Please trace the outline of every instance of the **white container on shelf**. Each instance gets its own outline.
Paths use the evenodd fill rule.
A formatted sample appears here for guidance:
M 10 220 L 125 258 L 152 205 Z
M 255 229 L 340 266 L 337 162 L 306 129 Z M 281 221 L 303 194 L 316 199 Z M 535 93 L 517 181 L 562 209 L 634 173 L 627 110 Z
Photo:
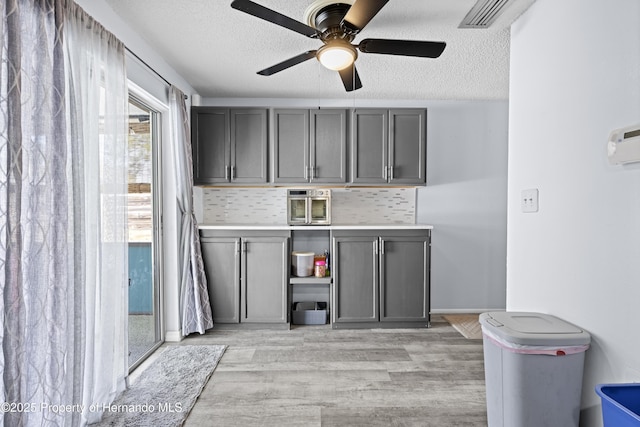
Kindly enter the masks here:
M 295 276 L 302 277 L 307 277 L 313 275 L 314 267 L 314 259 L 315 253 L 313 252 L 294 251 L 292 254 L 292 272 Z

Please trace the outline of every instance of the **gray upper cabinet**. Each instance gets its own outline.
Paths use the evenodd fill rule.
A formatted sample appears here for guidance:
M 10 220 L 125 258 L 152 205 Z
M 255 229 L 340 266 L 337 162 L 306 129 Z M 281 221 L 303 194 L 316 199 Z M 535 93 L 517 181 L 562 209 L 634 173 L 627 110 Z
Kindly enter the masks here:
M 346 110 L 340 109 L 307 110 L 301 109 L 277 109 L 273 111 L 272 160 L 272 182 L 291 184 L 310 183 L 314 184 L 341 183 L 347 182 L 347 117 Z
M 418 109 L 395 109 L 389 111 L 389 164 L 388 181 L 392 184 L 426 184 L 426 111 Z
M 192 137 L 194 185 L 264 184 L 270 181 L 275 184 L 344 184 L 348 182 L 363 185 L 426 185 L 426 109 L 354 109 L 349 117 L 346 109 L 274 109 L 269 135 L 268 110 L 261 108 L 240 108 L 192 107 Z M 350 161 L 350 177 L 346 168 Z M 350 150 L 348 150 L 348 137 L 350 133 Z M 271 158 L 268 173 L 268 154 Z M 269 136 L 271 140 L 270 152 L 268 146 Z
M 272 165 L 271 169 L 272 177 L 271 181 L 278 183 L 298 183 L 307 181 L 309 150 L 309 110 L 294 110 L 274 110 L 272 128 L 273 135 L 272 140 Z
M 230 155 L 229 150 L 230 146 L 229 139 L 229 109 L 199 108 L 193 107 L 191 112 L 192 128 L 192 140 L 194 184 L 203 184 L 224 183 L 228 182 L 228 170 Z
M 429 323 L 430 300 L 429 275 L 430 269 L 430 230 L 372 231 L 334 231 L 333 244 L 333 267 L 334 271 L 333 312 L 334 327 L 356 327 L 363 324 L 375 322 L 389 326 L 425 326 Z
M 351 181 L 355 183 L 370 184 L 383 184 L 387 183 L 386 171 L 388 167 L 389 139 L 388 128 L 388 110 L 355 110 L 352 114 L 352 123 L 351 130 L 352 134 L 351 155 Z
M 310 158 L 309 162 L 310 168 L 309 181 L 313 183 L 347 183 L 347 115 L 346 110 L 310 110 Z
M 394 109 L 390 110 L 376 109 L 357 109 L 352 112 L 351 141 L 351 182 L 361 184 L 425 185 L 426 181 L 426 111 L 422 109 Z
M 268 115 L 266 109 L 232 109 L 208 107 L 192 107 L 192 140 L 194 179 L 194 185 L 221 184 L 235 183 L 240 184 L 263 184 L 267 182 L 268 128 Z

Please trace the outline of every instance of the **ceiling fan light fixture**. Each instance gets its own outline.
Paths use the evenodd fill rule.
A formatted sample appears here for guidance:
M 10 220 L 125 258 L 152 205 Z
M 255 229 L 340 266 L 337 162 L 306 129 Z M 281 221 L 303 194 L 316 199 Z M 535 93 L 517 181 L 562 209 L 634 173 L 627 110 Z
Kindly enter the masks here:
M 342 40 L 334 40 L 330 41 L 319 49 L 316 56 L 319 62 L 325 67 L 331 70 L 338 71 L 346 68 L 352 65 L 355 61 L 357 57 L 357 50 L 349 43 Z

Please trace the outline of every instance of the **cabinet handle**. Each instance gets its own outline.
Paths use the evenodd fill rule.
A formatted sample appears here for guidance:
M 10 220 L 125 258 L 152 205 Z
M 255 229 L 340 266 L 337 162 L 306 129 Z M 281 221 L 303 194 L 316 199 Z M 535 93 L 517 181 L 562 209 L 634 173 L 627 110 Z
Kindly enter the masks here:
M 233 166 L 230 166 L 230 170 L 231 172 L 230 171 L 231 180 L 233 181 L 235 178 L 235 165 L 231 165 Z
M 237 240 L 235 242 L 235 250 L 236 254 L 240 254 L 240 242 L 241 241 Z
M 388 174 L 388 166 L 384 166 L 383 169 L 383 179 L 386 180 L 387 180 Z
M 384 239 L 381 238 L 380 241 L 380 252 L 383 256 L 385 253 L 385 243 Z
M 378 255 L 379 251 L 378 253 L 378 240 L 377 238 L 374 242 L 374 255 Z
M 244 253 L 248 252 L 247 251 L 247 242 L 243 240 L 241 244 L 243 254 Z
M 394 178 L 393 173 L 394 168 L 393 166 L 389 166 L 389 179 L 391 182 Z
M 315 179 L 315 166 L 311 166 L 310 169 L 311 175 L 310 173 L 310 178 L 311 180 Z
M 225 165 L 225 180 L 229 181 L 229 169 L 230 169 L 229 165 Z
M 308 166 L 305 166 L 304 169 L 304 180 L 308 180 Z

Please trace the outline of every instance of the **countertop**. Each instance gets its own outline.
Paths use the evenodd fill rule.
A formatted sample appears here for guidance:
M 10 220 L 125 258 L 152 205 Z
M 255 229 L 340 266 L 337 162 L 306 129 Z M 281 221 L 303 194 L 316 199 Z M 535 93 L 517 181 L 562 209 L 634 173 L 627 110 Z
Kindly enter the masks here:
M 299 226 L 292 226 L 284 224 L 280 225 L 263 225 L 241 224 L 200 224 L 198 229 L 221 230 L 306 230 L 378 230 L 382 229 L 389 230 L 401 230 L 424 229 L 433 229 L 433 225 L 423 224 L 377 224 L 365 225 L 361 224 L 347 225 L 321 225 Z

